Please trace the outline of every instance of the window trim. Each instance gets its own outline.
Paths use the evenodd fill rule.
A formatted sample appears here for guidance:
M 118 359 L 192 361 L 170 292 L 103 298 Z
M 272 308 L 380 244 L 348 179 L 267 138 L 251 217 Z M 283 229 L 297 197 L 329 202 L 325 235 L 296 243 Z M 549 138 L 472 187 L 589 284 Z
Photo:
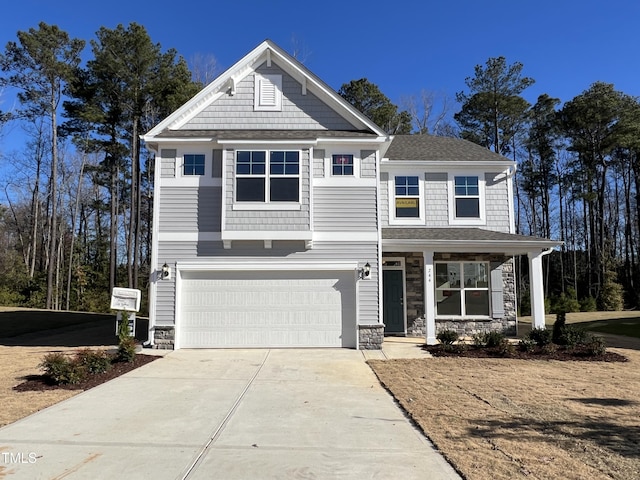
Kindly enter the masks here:
M 282 111 L 282 74 L 263 74 L 255 73 L 254 78 L 254 111 Z M 273 87 L 273 101 L 267 101 L 264 94 L 272 92 L 267 92 L 268 87 Z
M 388 221 L 389 225 L 425 225 L 425 212 L 426 208 L 425 195 L 425 183 L 424 176 L 415 172 L 389 172 L 388 188 L 389 206 Z M 419 190 L 418 198 L 419 206 L 419 217 L 396 217 L 396 176 L 413 177 L 417 177 Z
M 300 149 L 272 148 L 274 149 L 238 149 L 234 151 L 234 177 L 233 210 L 299 210 L 302 202 L 302 152 Z M 271 178 L 296 178 L 298 185 L 298 201 L 278 201 L 271 200 L 270 190 L 271 184 Z M 260 178 L 264 179 L 264 201 L 243 201 L 237 199 L 238 191 L 238 178 Z M 240 152 L 264 152 L 265 156 L 265 174 L 238 174 L 238 156 Z M 298 155 L 298 174 L 271 174 L 271 154 L 274 152 L 296 152 Z
M 489 319 L 493 318 L 492 292 L 491 275 L 491 262 L 487 261 L 444 260 L 434 261 L 434 296 L 435 318 L 438 319 Z M 458 264 L 462 276 L 459 287 L 448 287 L 446 288 L 438 287 L 437 276 L 437 264 Z M 438 313 L 438 291 L 450 291 L 448 290 L 460 291 L 460 299 L 461 315 L 447 314 L 442 314 Z M 471 292 L 473 291 L 484 291 L 487 293 L 488 309 L 488 315 L 466 315 L 466 292 Z M 463 279 L 464 277 L 464 266 L 470 264 L 484 264 L 486 269 L 487 287 L 465 287 Z
M 447 187 L 448 193 L 448 199 L 449 221 L 450 225 L 486 225 L 486 194 L 485 196 L 486 182 L 484 172 L 472 171 L 462 171 L 458 172 L 450 172 L 448 175 Z M 478 177 L 478 183 L 479 217 L 457 217 L 455 201 L 457 197 L 455 193 L 455 177 Z
M 330 177 L 343 178 L 356 178 L 356 156 L 351 153 L 333 153 L 329 156 L 330 172 Z M 337 157 L 350 157 L 352 173 L 348 174 L 343 173 L 341 174 L 334 174 L 334 161 Z M 342 170 L 344 173 L 344 165 L 342 165 Z
M 178 166 L 180 174 L 179 177 L 188 178 L 197 178 L 206 177 L 208 174 L 208 168 L 207 155 L 202 152 L 192 152 L 188 151 L 181 154 L 180 157 L 181 161 Z M 186 156 L 201 156 L 203 159 L 203 174 L 189 173 L 185 173 L 186 163 Z

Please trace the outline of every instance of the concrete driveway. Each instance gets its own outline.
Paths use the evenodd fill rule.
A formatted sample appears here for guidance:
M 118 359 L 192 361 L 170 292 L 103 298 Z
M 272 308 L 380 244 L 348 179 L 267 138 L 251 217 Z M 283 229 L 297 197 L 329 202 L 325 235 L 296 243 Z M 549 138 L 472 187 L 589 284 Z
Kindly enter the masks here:
M 130 373 L 0 429 L 0 478 L 23 479 L 226 479 L 314 479 L 353 478 L 451 479 L 460 478 L 405 417 L 365 363 L 362 352 L 344 349 L 277 350 L 179 350 Z

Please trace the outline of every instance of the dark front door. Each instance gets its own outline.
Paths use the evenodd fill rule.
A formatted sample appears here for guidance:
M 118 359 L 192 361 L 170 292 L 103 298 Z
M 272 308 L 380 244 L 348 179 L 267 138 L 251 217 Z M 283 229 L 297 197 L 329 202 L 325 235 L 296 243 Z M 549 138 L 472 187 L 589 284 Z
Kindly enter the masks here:
M 404 318 L 403 278 L 403 274 L 402 270 L 383 270 L 383 321 L 385 325 L 385 333 L 405 333 Z

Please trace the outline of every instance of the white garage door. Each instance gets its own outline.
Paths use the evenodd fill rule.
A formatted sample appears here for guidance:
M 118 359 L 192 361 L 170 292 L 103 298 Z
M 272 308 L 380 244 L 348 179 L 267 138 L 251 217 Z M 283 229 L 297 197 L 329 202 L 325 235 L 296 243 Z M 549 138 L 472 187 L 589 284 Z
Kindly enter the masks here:
M 181 305 L 177 323 L 178 348 L 295 347 L 356 347 L 355 296 L 354 272 L 288 272 L 275 271 L 228 272 L 183 272 L 181 286 Z

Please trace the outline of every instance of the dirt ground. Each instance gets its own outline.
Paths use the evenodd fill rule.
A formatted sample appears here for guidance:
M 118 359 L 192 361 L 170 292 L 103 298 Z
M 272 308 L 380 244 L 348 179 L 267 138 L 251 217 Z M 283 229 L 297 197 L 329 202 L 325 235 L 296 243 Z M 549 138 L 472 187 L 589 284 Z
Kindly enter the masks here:
M 630 360 L 625 363 L 540 361 L 504 359 L 444 358 L 370 361 L 370 366 L 402 406 L 457 470 L 469 480 L 502 479 L 640 479 L 640 351 L 632 349 L 613 349 Z
M 46 354 L 57 351 L 74 352 L 81 348 L 97 348 L 108 349 L 113 348 L 117 343 L 114 323 L 102 321 L 37 333 L 22 335 L 10 338 L 0 338 L 0 427 L 15 421 L 80 393 L 83 390 L 54 390 L 17 392 L 13 390 L 14 386 L 23 382 L 25 376 L 42 374 L 38 366 Z M 142 338 L 147 323 L 141 321 L 136 327 L 137 338 Z

